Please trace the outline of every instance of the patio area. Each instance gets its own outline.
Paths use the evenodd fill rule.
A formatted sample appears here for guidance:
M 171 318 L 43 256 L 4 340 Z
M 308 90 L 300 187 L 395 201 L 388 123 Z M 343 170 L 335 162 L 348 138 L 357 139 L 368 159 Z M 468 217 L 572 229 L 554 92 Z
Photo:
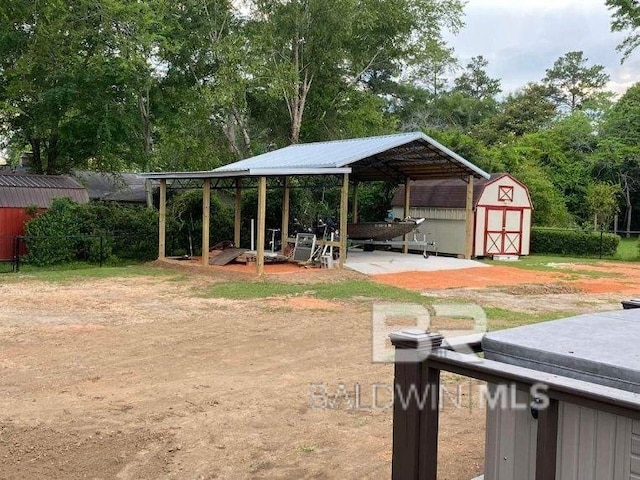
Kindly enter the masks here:
M 478 261 L 431 255 L 426 259 L 420 254 L 405 254 L 397 252 L 376 250 L 370 252 L 366 252 L 359 250 L 349 250 L 345 264 L 345 267 L 356 271 L 366 275 L 375 275 L 391 273 L 398 273 L 418 271 L 423 272 L 465 269 L 479 267 L 489 267 L 489 265 Z

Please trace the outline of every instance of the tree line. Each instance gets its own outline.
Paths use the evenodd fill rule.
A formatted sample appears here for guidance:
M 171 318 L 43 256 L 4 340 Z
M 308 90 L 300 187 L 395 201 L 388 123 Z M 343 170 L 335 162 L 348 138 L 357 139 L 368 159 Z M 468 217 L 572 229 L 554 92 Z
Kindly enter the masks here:
M 640 85 L 636 84 L 618 99 L 605 90 L 609 76 L 603 66 L 591 64 L 582 51 L 568 52 L 547 68 L 544 78 L 502 97 L 500 80 L 487 75 L 487 60 L 479 55 L 462 67 L 443 38 L 446 31 L 457 32 L 464 24 L 463 0 L 148 0 L 140 3 L 123 0 L 51 0 L 44 2 L 16 0 L 0 6 L 0 135 L 14 157 L 31 151 L 34 173 L 64 173 L 74 169 L 154 171 L 208 169 L 293 143 L 374 135 L 411 130 L 423 130 L 489 172 L 508 171 L 529 185 L 536 208 L 534 218 L 537 224 L 563 226 L 593 222 L 609 225 L 618 210 L 631 228 L 639 203 Z M 608 0 L 614 30 L 631 32 L 619 49 L 627 57 L 638 46 L 638 2 L 625 0 Z M 364 196 L 389 195 L 388 186 L 374 186 Z

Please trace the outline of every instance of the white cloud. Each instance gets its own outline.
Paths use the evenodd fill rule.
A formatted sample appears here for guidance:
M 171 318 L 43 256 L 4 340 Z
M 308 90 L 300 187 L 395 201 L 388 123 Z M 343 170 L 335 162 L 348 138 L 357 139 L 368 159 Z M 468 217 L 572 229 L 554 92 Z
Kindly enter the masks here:
M 583 51 L 590 63 L 604 65 L 611 76 L 610 88 L 619 93 L 640 80 L 640 52 L 629 59 L 625 65 L 620 65 L 621 55 L 615 50 L 624 35 L 610 33 L 610 14 L 602 0 L 469 0 L 466 9 L 466 27 L 456 36 L 449 37 L 449 43 L 454 47 L 462 65 L 466 64 L 472 56 L 482 55 L 489 60 L 489 75 L 502 79 L 502 85 L 505 93 L 515 90 L 531 81 L 540 81 L 556 59 L 570 51 Z

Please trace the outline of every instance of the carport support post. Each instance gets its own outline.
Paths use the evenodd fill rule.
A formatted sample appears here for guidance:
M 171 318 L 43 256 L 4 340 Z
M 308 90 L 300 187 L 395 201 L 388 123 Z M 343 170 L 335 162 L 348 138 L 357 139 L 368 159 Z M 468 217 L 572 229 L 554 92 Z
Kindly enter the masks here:
M 340 268 L 343 268 L 346 261 L 347 253 L 347 232 L 348 202 L 349 180 L 349 174 L 344 174 L 341 191 L 340 212 L 340 225 L 339 229 L 340 239 L 339 264 Z
M 287 245 L 288 231 L 290 211 L 290 190 L 289 177 L 284 177 L 283 201 L 282 206 L 282 212 L 281 235 L 281 254 L 285 255 Z
M 467 182 L 466 197 L 466 206 L 465 229 L 465 259 L 471 259 L 473 255 L 474 219 L 473 214 L 473 199 L 474 179 L 473 175 L 469 175 Z
M 356 224 L 357 222 L 358 224 L 358 190 L 359 182 L 354 180 L 353 187 L 352 212 L 352 223 Z
M 235 182 L 234 214 L 234 248 L 240 248 L 241 234 L 241 221 L 242 199 L 241 192 L 242 194 L 242 187 L 241 183 L 242 181 L 239 177 Z
M 209 266 L 209 249 L 210 227 L 210 210 L 211 188 L 211 179 L 204 179 L 203 186 L 203 207 L 202 230 L 202 262 L 204 266 Z
M 407 178 L 405 182 L 404 197 L 404 205 L 403 214 L 405 220 L 408 216 L 409 218 L 410 210 L 410 179 Z M 406 254 L 408 253 L 409 249 L 407 242 L 409 241 L 409 234 L 405 234 L 403 238 L 404 242 L 403 249 L 403 253 Z
M 160 179 L 159 200 L 159 227 L 158 259 L 164 259 L 166 255 L 166 205 L 167 183 L 167 179 Z
M 259 178 L 258 191 L 258 207 L 257 230 L 256 259 L 257 276 L 264 276 L 264 255 L 266 212 L 266 177 L 263 176 Z

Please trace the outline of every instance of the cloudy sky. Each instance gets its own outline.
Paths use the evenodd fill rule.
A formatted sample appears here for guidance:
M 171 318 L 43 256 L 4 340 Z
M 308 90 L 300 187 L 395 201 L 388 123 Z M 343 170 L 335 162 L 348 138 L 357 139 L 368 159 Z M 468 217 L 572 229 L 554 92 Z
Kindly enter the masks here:
M 505 93 L 515 90 L 530 81 L 540 81 L 545 75 L 545 70 L 553 65 L 555 60 L 569 51 L 583 51 L 589 62 L 604 65 L 611 78 L 609 89 L 621 93 L 632 84 L 640 81 L 640 48 L 620 66 L 621 55 L 615 50 L 624 35 L 610 33 L 610 13 L 604 5 L 604 0 L 468 0 L 465 21 L 466 25 L 458 35 L 448 37 L 449 44 L 454 47 L 461 64 L 465 65 L 472 56 L 482 55 L 489 60 L 489 76 L 502 79 L 502 88 Z

